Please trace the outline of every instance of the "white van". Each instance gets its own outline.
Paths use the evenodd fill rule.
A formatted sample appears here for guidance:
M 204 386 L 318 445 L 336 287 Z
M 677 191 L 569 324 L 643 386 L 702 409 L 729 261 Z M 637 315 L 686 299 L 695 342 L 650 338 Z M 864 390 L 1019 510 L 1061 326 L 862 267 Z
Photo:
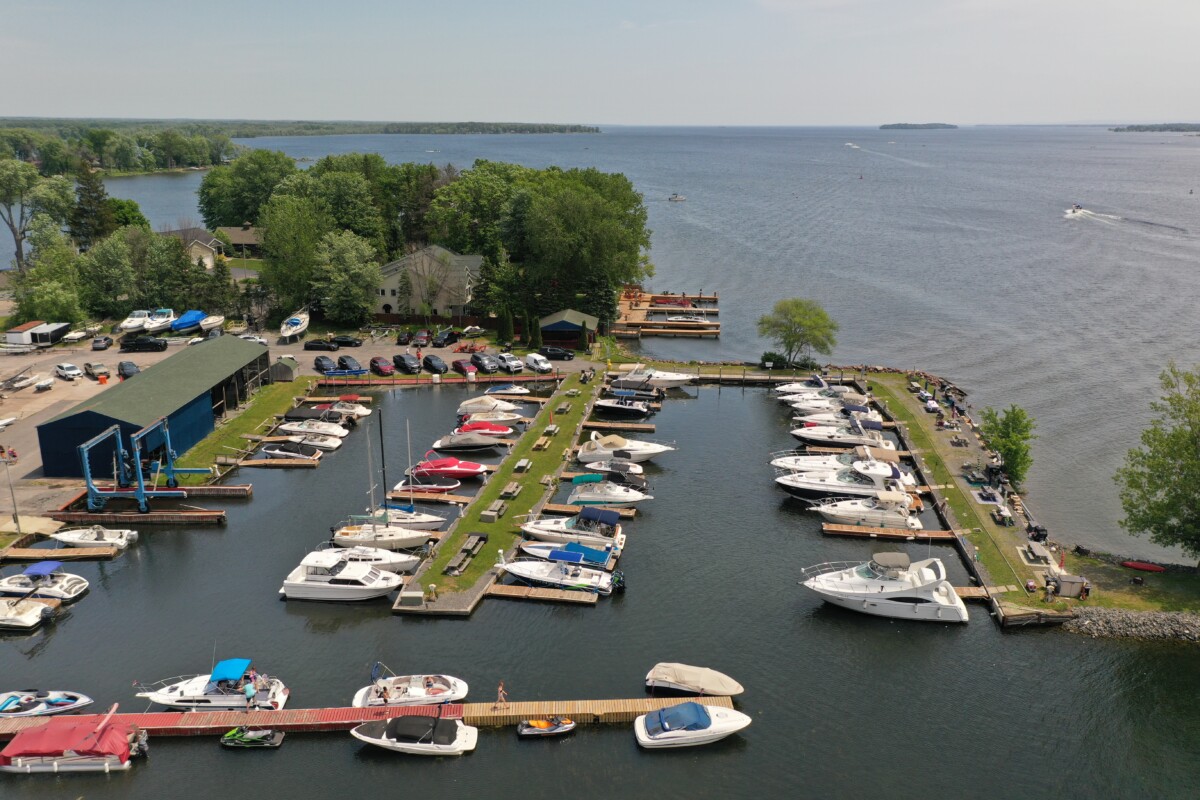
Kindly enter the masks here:
M 547 358 L 537 353 L 529 353 L 524 358 L 525 364 L 533 371 L 539 373 L 548 373 L 553 371 L 553 367 Z

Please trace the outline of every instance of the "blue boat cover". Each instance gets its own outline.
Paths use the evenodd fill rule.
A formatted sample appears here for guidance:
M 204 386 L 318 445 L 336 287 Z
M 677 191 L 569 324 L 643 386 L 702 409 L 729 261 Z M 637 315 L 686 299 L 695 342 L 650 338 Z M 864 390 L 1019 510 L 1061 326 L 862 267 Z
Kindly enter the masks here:
M 216 664 L 213 669 L 210 677 L 210 681 L 215 682 L 223 680 L 237 681 L 241 679 L 245 674 L 251 663 L 250 659 L 239 658 L 224 660 Z
M 184 330 L 200 323 L 207 315 L 202 311 L 196 310 L 188 310 L 171 324 L 171 330 L 175 331 Z
M 687 702 L 679 705 L 648 714 L 645 723 L 647 732 L 652 736 L 667 732 L 682 730 L 694 731 L 708 729 L 712 723 L 706 708 L 701 704 L 694 702 Z
M 287 320 L 285 324 L 289 326 L 294 326 L 300 324 L 302 320 L 297 317 L 292 317 Z
M 614 526 L 619 522 L 620 516 L 617 511 L 606 509 L 601 509 L 590 507 L 586 507 L 581 510 L 579 515 L 582 520 L 588 521 L 592 521 L 607 525 Z
M 603 564 L 607 563 L 609 555 L 608 551 L 587 547 L 575 542 L 572 542 L 565 545 L 562 549 L 568 552 L 577 553 L 583 556 L 584 560 L 592 563 Z
M 42 561 L 33 564 L 26 568 L 24 575 L 38 577 L 51 575 L 63 566 L 62 562 L 56 561 Z
M 411 504 L 404 505 L 388 504 L 384 508 L 392 510 L 397 510 L 409 513 L 415 513 L 415 506 Z
M 850 413 L 858 412 L 861 413 L 869 412 L 869 408 L 865 406 L 859 405 L 848 404 L 843 407 L 845 412 Z
M 548 556 L 549 560 L 562 563 L 570 563 L 577 564 L 581 563 L 585 560 L 583 555 L 578 553 L 572 553 L 565 550 L 556 549 L 550 551 Z
M 902 479 L 902 475 L 899 469 L 895 464 L 891 466 L 892 473 L 891 477 L 898 480 Z
M 881 431 L 883 428 L 882 423 L 878 421 L 865 419 L 859 420 L 863 429 Z
M 588 473 L 575 476 L 572 480 L 572 484 L 582 484 L 603 482 L 604 478 L 604 475 L 593 473 Z
M 633 390 L 616 389 L 609 391 L 611 395 L 616 397 L 631 398 L 635 397 L 639 394 Z

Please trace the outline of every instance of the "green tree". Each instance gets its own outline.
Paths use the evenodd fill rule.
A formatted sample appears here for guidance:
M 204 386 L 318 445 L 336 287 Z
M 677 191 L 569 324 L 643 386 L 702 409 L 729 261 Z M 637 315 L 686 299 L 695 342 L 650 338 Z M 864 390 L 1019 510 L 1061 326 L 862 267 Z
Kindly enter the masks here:
M 24 243 L 35 214 L 44 214 L 59 224 L 65 221 L 71 207 L 73 198 L 70 181 L 63 177 L 42 177 L 34 166 L 14 159 L 2 159 L 0 163 L 0 219 L 7 225 L 14 241 L 15 257 L 14 262 L 19 272 L 26 268 Z
M 214 168 L 205 175 L 198 190 L 200 210 L 207 228 L 241 225 L 244 221 L 257 222 L 262 209 L 280 182 L 297 171 L 293 159 L 282 152 L 262 150 L 253 150 L 237 158 L 231 165 Z
M 312 282 L 313 295 L 317 298 L 327 318 L 336 323 L 357 326 L 367 321 L 372 314 L 381 278 L 380 268 L 373 246 L 366 240 L 349 231 L 334 231 L 326 234 L 318 244 L 316 266 Z
M 101 318 L 116 317 L 128 311 L 131 305 L 130 301 L 136 290 L 136 284 L 130 246 L 125 235 L 118 231 L 95 244 L 79 261 L 78 266 L 81 301 L 89 311 Z
M 1134 536 L 1148 534 L 1151 541 L 1158 545 L 1180 548 L 1192 558 L 1200 558 L 1200 372 L 1183 370 L 1172 361 L 1160 375 L 1161 398 L 1150 404 L 1154 415 L 1149 426 L 1141 433 L 1141 446 L 1130 450 L 1115 476 L 1125 517 L 1119 523 Z
M 332 217 L 335 227 L 352 232 L 371 243 L 380 257 L 386 256 L 387 250 L 382 217 L 374 202 L 370 185 L 361 174 L 349 172 L 330 172 L 317 178 L 316 196 L 322 201 Z
M 311 289 L 316 268 L 318 247 L 324 236 L 333 229 L 333 223 L 323 203 L 315 198 L 277 194 L 265 205 L 261 218 L 261 232 L 264 261 L 260 276 L 263 286 L 271 292 L 285 308 L 285 314 L 304 306 L 312 300 Z
M 581 327 L 578 344 L 576 349 L 583 352 L 588 352 L 590 349 L 590 343 L 589 330 L 585 321 Z
M 42 280 L 37 278 L 35 270 L 31 270 L 18 284 L 14 293 L 20 318 L 26 320 L 38 319 L 59 322 L 76 322 L 85 318 L 78 293 L 74 288 L 56 280 Z
M 789 363 L 814 351 L 828 355 L 836 344 L 838 325 L 816 301 L 800 298 L 778 300 L 770 314 L 760 317 L 757 323 L 758 335 L 776 343 L 785 354 Z
M 31 249 L 26 270 L 15 276 L 13 292 L 16 303 L 16 321 L 42 320 L 74 322 L 84 318 L 78 291 L 77 257 L 74 247 L 61 230 L 58 223 L 45 214 L 35 214 L 29 229 L 28 239 Z
M 114 217 L 104 185 L 99 176 L 86 163 L 80 162 L 76 174 L 76 200 L 69 217 L 69 228 L 71 235 L 80 249 L 86 250 L 113 232 L 118 226 Z
M 1036 437 L 1034 433 L 1035 423 L 1032 417 L 1023 409 L 1015 405 L 1011 406 L 1001 414 L 990 408 L 984 409 L 981 416 L 980 432 L 991 448 L 999 454 L 1002 460 L 1004 469 L 1011 483 L 1016 487 L 1021 486 L 1033 461 L 1031 449 L 1031 443 Z
M 209 314 L 231 314 L 236 307 L 239 293 L 236 284 L 233 280 L 228 261 L 223 255 L 218 255 L 211 270 L 207 270 L 200 286 L 195 302 L 199 308 L 205 309 Z
M 140 207 L 135 200 L 109 197 L 106 201 L 111 215 L 117 227 L 134 226 L 150 230 L 150 223 L 141 211 Z
M 499 343 L 505 343 L 510 342 L 514 339 L 513 328 L 513 322 L 511 314 L 506 308 L 498 314 L 497 321 L 497 331 L 496 338 Z
M 535 349 L 542 347 L 543 341 L 539 318 L 535 315 L 526 314 L 526 318 L 528 337 L 528 348 Z

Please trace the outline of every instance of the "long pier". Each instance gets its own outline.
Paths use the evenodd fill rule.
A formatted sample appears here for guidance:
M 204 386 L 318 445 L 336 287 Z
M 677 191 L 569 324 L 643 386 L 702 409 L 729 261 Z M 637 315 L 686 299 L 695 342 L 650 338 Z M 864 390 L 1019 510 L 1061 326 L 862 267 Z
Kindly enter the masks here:
M 874 538 L 892 540 L 917 541 L 940 541 L 953 542 L 957 534 L 965 532 L 941 530 L 919 530 L 824 523 L 822 527 L 822 532 L 827 535 L 834 535 L 863 538 Z
M 555 589 L 546 587 L 535 587 L 523 585 L 515 585 L 495 583 L 486 590 L 486 596 L 523 600 L 533 600 L 547 602 L 556 602 L 595 606 L 598 600 L 598 595 L 594 592 Z
M 79 548 L 73 547 L 45 548 L 23 548 L 10 547 L 0 549 L 0 561 L 40 561 L 45 560 L 66 561 L 89 560 L 107 560 L 115 557 L 121 551 L 114 547 Z

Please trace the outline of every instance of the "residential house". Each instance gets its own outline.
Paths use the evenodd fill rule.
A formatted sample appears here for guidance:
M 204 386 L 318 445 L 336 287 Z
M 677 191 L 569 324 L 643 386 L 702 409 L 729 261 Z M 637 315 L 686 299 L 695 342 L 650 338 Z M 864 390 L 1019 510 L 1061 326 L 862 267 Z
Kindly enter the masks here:
M 375 312 L 383 314 L 424 314 L 449 317 L 463 314 L 473 298 L 473 290 L 478 283 L 482 259 L 481 255 L 459 255 L 435 244 L 382 266 L 382 278 Z
M 260 230 L 247 221 L 240 226 L 223 226 L 217 228 L 217 232 L 227 236 L 236 255 L 245 258 L 258 258 L 261 254 Z
M 223 245 L 214 233 L 198 227 L 191 227 L 177 230 L 162 231 L 162 235 L 176 238 L 181 240 L 192 263 L 202 261 L 206 269 L 214 268 L 217 253 L 221 252 Z

